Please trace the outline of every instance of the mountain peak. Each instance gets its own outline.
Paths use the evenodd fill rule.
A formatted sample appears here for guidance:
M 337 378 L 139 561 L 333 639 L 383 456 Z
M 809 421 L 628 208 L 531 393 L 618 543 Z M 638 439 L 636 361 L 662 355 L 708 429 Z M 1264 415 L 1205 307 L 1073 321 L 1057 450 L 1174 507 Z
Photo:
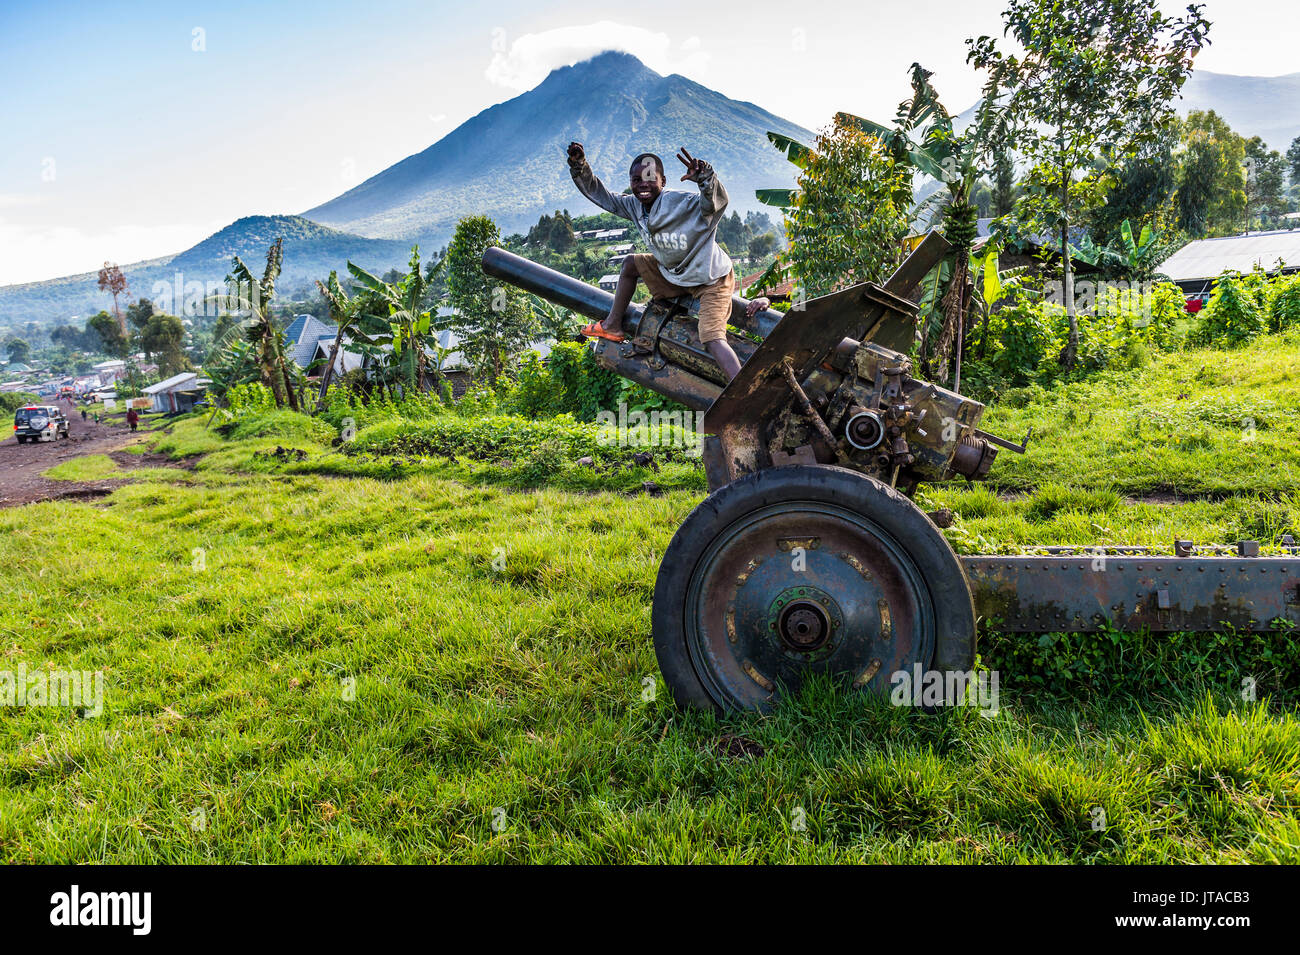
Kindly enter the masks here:
M 550 72 L 540 85 L 523 95 L 565 95 L 562 90 L 623 90 L 634 96 L 655 84 L 663 81 L 664 77 L 649 68 L 633 54 L 616 50 L 607 50 L 572 65 L 557 67 Z
M 684 144 L 713 164 L 726 183 L 733 205 L 738 212 L 761 209 L 754 190 L 793 185 L 794 169 L 766 138 L 771 130 L 805 142 L 813 134 L 750 103 L 736 101 L 676 74 L 665 77 L 649 68 L 633 54 L 611 49 L 551 72 L 537 87 L 479 113 L 425 150 L 408 157 L 329 202 L 303 213 L 314 221 L 367 236 L 446 238 L 470 208 L 494 218 L 504 232 L 526 228 L 544 211 L 561 208 L 594 211 L 574 188 L 563 159 L 569 141 L 581 142 L 598 176 L 625 175 L 629 159 L 645 150 L 669 156 Z

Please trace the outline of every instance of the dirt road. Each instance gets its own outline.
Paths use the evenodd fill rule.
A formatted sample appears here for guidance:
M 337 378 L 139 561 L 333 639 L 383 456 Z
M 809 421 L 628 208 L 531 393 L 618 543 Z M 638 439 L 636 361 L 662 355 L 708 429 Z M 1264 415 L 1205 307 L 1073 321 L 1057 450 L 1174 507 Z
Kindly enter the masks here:
M 121 481 L 108 479 L 86 482 L 57 481 L 41 477 L 42 472 L 75 457 L 112 452 L 127 444 L 131 433 L 126 425 L 95 424 L 92 417 L 83 422 L 80 409 L 65 401 L 57 403 L 69 419 L 69 439 L 49 442 L 19 444 L 13 434 L 11 417 L 0 423 L 3 430 L 0 434 L 0 508 L 66 497 L 94 497 L 106 493 Z

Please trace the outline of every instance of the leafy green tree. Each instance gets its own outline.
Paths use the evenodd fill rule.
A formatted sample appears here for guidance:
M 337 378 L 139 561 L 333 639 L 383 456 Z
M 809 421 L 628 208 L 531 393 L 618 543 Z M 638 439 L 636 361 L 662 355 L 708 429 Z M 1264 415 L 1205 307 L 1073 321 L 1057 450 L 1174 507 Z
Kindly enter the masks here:
M 152 301 L 146 298 L 142 298 L 137 302 L 128 304 L 126 311 L 126 319 L 128 326 L 137 332 L 142 332 L 148 324 L 155 311 Z
M 1174 118 L 1172 103 L 1190 72 L 1195 55 L 1205 43 L 1209 27 L 1201 5 L 1190 5 L 1184 17 L 1172 20 L 1159 11 L 1156 0 L 1010 0 L 1004 15 L 1006 33 L 1020 49 L 1004 52 L 991 36 L 968 40 L 968 61 L 988 74 L 986 96 L 1006 93 L 1005 107 L 1010 141 L 1041 170 L 1040 182 L 1049 187 L 1025 196 L 1026 210 L 1037 223 L 1052 228 L 1059 242 L 1069 334 L 1059 360 L 1069 369 L 1077 362 L 1079 339 L 1070 248 L 1070 226 L 1081 211 L 1076 205 L 1075 176 L 1121 161 L 1160 133 Z
M 58 325 L 51 329 L 49 336 L 52 345 L 66 348 L 72 351 L 92 352 L 97 351 L 102 347 L 102 343 L 97 333 L 92 330 L 80 329 L 73 325 L 67 323 Z
M 993 189 L 991 215 L 996 218 L 1012 214 L 1016 197 L 1014 164 L 1009 150 L 1003 142 L 993 150 Z
M 1183 125 L 1178 188 L 1175 199 L 1177 226 L 1193 238 L 1231 234 L 1240 231 L 1248 207 L 1245 176 L 1246 144 L 1242 137 L 1233 132 L 1225 120 L 1213 111 L 1191 111 Z
M 1291 182 L 1294 184 L 1300 184 L 1300 136 L 1297 136 L 1290 145 L 1286 154 L 1286 160 L 1290 167 Z
M 906 173 L 889 155 L 878 137 L 857 127 L 842 113 L 819 136 L 811 148 L 779 133 L 768 132 L 769 140 L 801 170 L 795 189 L 765 189 L 755 192 L 760 201 L 782 208 L 789 247 L 755 283 L 760 288 L 788 276 L 797 284 L 796 299 L 825 295 L 856 282 L 883 281 L 898 264 L 907 230 L 910 187 Z
M 129 343 L 121 328 L 121 323 L 106 311 L 101 311 L 86 321 L 86 333 L 96 335 L 100 343 L 100 350 L 114 358 L 125 359 L 129 353 Z
M 773 253 L 778 248 L 778 240 L 773 232 L 768 232 L 751 238 L 747 247 L 750 258 L 756 262 L 763 260 Z
M 1261 227 L 1266 228 L 1286 212 L 1285 183 L 1287 164 L 1281 153 L 1275 150 L 1270 150 L 1260 137 L 1256 136 L 1245 142 L 1246 162 L 1247 222 L 1248 228 L 1252 214 L 1258 215 Z
M 720 220 L 716 235 L 717 241 L 724 245 L 728 250 L 738 252 L 745 247 L 745 226 L 738 213 L 734 210 L 730 216 L 725 216 Z
M 165 378 L 189 369 L 189 363 L 184 354 L 185 329 L 181 319 L 175 316 L 153 312 L 139 334 L 141 347 L 158 361 L 160 374 Z
M 576 242 L 575 236 L 571 221 L 568 217 L 557 214 L 553 219 L 551 228 L 548 238 L 548 242 L 551 248 L 558 252 L 563 253 L 572 249 Z
M 473 368 L 495 384 L 520 353 L 535 341 L 539 333 L 538 321 L 522 292 L 483 273 L 480 264 L 485 249 L 500 244 L 500 235 L 496 224 L 487 216 L 470 216 L 459 220 L 445 260 L 449 303 L 456 313 L 448 325 L 457 335 L 462 353 Z
M 16 337 L 12 337 L 4 344 L 11 363 L 29 363 L 31 355 L 31 346 L 26 340 Z
M 1110 246 L 1122 241 L 1123 223 L 1136 224 L 1139 230 L 1149 227 L 1157 230 L 1172 223 L 1174 215 L 1173 202 L 1178 180 L 1175 152 L 1178 142 L 1178 130 L 1172 126 L 1170 130 L 1109 170 L 1105 177 L 1105 201 L 1093 210 L 1089 224 L 1091 238 L 1100 246 Z

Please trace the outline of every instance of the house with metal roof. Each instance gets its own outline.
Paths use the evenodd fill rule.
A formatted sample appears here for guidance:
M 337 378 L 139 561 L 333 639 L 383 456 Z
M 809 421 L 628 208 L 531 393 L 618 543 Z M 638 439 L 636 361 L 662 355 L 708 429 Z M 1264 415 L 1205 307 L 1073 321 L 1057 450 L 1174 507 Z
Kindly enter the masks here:
M 286 356 L 290 358 L 301 368 L 308 368 L 316 356 L 322 343 L 327 356 L 337 334 L 337 327 L 321 321 L 310 314 L 302 314 L 297 316 L 284 332 L 286 351 Z
M 142 389 L 142 394 L 152 400 L 151 410 L 156 413 L 182 413 L 192 410 L 195 403 L 200 400 L 211 383 L 211 379 L 201 378 L 196 372 L 184 372 Z
M 1182 247 L 1159 266 L 1158 271 L 1167 275 L 1191 297 L 1207 296 L 1216 278 L 1228 271 L 1248 273 L 1258 265 L 1267 272 L 1291 273 L 1300 270 L 1300 230 L 1278 230 L 1241 235 L 1195 240 Z

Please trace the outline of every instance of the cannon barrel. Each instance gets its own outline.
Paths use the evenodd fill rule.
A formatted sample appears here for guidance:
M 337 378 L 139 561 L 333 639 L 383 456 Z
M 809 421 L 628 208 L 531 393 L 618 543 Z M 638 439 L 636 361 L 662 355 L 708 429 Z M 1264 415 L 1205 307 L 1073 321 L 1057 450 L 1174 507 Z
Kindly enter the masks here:
M 497 247 L 489 247 L 482 256 L 482 268 L 485 274 L 502 279 L 515 286 L 596 321 L 602 320 L 608 315 L 613 303 L 613 295 L 599 288 Z

